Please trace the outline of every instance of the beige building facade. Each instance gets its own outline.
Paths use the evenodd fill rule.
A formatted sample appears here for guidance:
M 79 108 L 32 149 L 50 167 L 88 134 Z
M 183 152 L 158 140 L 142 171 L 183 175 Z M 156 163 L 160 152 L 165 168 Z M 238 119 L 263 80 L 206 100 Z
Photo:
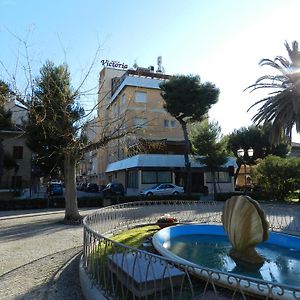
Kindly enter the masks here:
M 100 183 L 104 184 L 112 179 L 112 176 L 106 173 L 108 165 L 139 153 L 156 153 L 171 154 L 178 153 L 182 154 L 183 148 L 183 133 L 180 125 L 163 107 L 164 102 L 160 94 L 159 84 L 170 77 L 161 73 L 155 73 L 147 69 L 127 70 L 128 71 L 103 68 L 100 74 L 99 102 L 98 115 L 100 127 L 103 130 L 114 127 L 118 130 L 132 131 L 134 128 L 134 132 L 111 142 L 103 149 L 98 152 L 99 170 L 99 175 Z
M 127 195 L 134 195 L 139 194 L 140 190 L 158 183 L 173 183 L 184 186 L 186 181 L 186 173 L 184 159 L 185 146 L 183 132 L 179 122 L 164 109 L 164 101 L 161 95 L 160 84 L 171 77 L 160 72 L 154 72 L 152 68 L 139 68 L 126 70 L 104 67 L 100 73 L 97 123 L 99 127 L 95 138 L 99 140 L 103 134 L 119 135 L 119 133 L 126 132 L 125 136 L 110 141 L 107 146 L 97 151 L 98 173 L 98 184 L 106 184 L 110 182 L 119 182 L 124 185 Z M 205 166 L 200 164 L 191 155 L 192 167 L 192 192 L 199 193 L 212 192 L 213 186 L 209 174 L 205 172 Z M 232 191 L 234 187 L 233 178 L 228 171 L 228 167 L 236 163 L 229 159 L 227 164 L 220 171 L 218 177 L 220 179 L 218 183 L 219 191 Z

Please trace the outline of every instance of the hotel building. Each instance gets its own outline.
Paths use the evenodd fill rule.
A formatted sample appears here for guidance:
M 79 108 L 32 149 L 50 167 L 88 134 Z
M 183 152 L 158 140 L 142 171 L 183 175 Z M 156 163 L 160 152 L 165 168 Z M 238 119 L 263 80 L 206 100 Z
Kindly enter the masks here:
M 98 122 L 97 139 L 108 130 L 118 132 L 130 131 L 133 127 L 137 130 L 122 137 L 109 142 L 107 146 L 97 151 L 98 171 L 98 184 L 104 184 L 114 181 L 122 182 L 128 194 L 138 194 L 141 189 L 151 186 L 157 183 L 170 182 L 181 185 L 185 185 L 184 150 L 184 139 L 181 125 L 163 107 L 164 101 L 160 94 L 160 83 L 171 77 L 160 72 L 155 72 L 153 67 L 124 70 L 115 68 L 105 67 L 100 71 L 98 109 Z M 204 166 L 195 160 L 191 159 L 192 175 L 192 192 L 202 192 L 211 188 L 204 171 Z M 230 159 L 222 172 L 219 173 L 223 191 L 231 191 L 233 187 L 233 181 L 227 170 L 228 166 L 235 163 Z

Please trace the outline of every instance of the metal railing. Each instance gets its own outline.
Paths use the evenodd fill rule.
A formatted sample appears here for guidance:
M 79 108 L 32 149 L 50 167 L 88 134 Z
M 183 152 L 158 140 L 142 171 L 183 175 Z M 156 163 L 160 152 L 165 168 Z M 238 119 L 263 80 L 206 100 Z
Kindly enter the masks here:
M 107 299 L 164 299 L 168 300 L 229 299 L 257 299 L 259 294 L 264 299 L 300 299 L 300 287 L 289 286 L 210 269 L 196 266 L 191 263 L 183 264 L 163 257 L 151 250 L 147 251 L 133 248 L 117 242 L 112 239 L 112 235 L 118 232 L 141 225 L 155 224 L 161 215 L 167 213 L 176 218 L 181 223 L 196 223 L 221 224 L 221 217 L 224 203 L 220 202 L 180 201 L 147 201 L 122 204 L 102 208 L 84 219 L 84 241 L 83 266 L 91 281 Z M 300 233 L 300 212 L 296 209 L 272 205 L 263 206 L 270 224 L 270 229 L 285 232 Z

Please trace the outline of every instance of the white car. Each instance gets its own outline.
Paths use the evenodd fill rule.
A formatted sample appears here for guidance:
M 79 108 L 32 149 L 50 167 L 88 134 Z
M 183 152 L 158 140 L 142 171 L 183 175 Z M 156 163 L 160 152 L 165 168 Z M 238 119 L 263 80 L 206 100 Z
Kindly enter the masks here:
M 161 183 L 163 184 L 158 184 L 150 188 L 145 189 L 140 192 L 140 195 L 150 196 L 157 195 L 176 195 L 184 193 L 184 188 L 180 186 L 174 185 L 176 184 L 166 183 Z

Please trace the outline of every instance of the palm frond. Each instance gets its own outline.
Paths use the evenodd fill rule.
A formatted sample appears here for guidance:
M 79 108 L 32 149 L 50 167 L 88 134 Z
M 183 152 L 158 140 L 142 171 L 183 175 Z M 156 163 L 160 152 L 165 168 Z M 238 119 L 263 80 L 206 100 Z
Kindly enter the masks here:
M 288 53 L 290 59 L 293 65 L 297 66 L 295 67 L 300 67 L 300 55 L 298 43 L 297 41 L 293 41 L 292 44 L 292 49 L 287 42 L 285 42 L 285 46 Z
M 288 60 L 284 57 L 280 56 L 276 56 L 274 60 L 274 62 L 278 62 L 277 61 L 285 68 L 289 69 L 291 66 L 291 64 L 289 60 Z
M 281 56 L 276 56 L 274 60 L 268 59 L 262 59 L 259 64 L 262 66 L 270 66 L 280 73 L 279 74 L 271 75 L 265 75 L 258 78 L 255 83 L 249 86 L 245 90 L 250 90 L 250 93 L 257 90 L 270 90 L 268 96 L 255 102 L 247 111 L 259 105 L 257 112 L 252 119 L 253 122 L 259 125 L 268 123 L 272 124 L 272 138 L 273 142 L 278 141 L 282 135 L 290 135 L 294 124 L 296 125 L 296 130 L 300 133 L 300 76 L 298 72 L 300 68 L 300 55 L 298 42 L 294 41 L 291 46 L 285 41 L 285 46 L 289 56 L 290 60 L 287 59 Z
M 276 69 L 282 73 L 285 74 L 286 72 L 285 68 L 279 64 L 275 61 L 270 59 L 262 59 L 259 63 L 260 66 L 269 66 Z

